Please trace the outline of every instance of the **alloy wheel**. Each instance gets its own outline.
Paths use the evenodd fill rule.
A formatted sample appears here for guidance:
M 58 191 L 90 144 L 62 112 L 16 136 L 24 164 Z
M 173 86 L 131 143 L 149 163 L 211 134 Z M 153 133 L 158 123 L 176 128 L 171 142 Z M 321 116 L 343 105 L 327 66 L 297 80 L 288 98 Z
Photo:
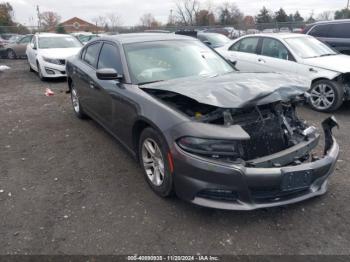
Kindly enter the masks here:
M 160 149 L 156 142 L 152 139 L 148 138 L 144 140 L 142 147 L 142 159 L 144 168 L 146 173 L 149 180 L 153 185 L 158 186 L 158 187 L 162 185 L 164 181 L 165 172 L 164 163 L 163 157 Z
M 16 55 L 13 50 L 8 50 L 7 55 L 8 59 L 11 59 L 12 60 L 16 58 Z
M 335 100 L 335 94 L 334 89 L 330 86 L 324 83 L 314 86 L 310 94 L 311 96 L 311 102 L 314 107 L 319 110 L 326 110 L 330 108 L 334 104 Z
M 72 104 L 75 112 L 78 113 L 79 113 L 80 109 L 79 102 L 79 100 L 77 92 L 74 88 L 72 88 L 71 93 Z

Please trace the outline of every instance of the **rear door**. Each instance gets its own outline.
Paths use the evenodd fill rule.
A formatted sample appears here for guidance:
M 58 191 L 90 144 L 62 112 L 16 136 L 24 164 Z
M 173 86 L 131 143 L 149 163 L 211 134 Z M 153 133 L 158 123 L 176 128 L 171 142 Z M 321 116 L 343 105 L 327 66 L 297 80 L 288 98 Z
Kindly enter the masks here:
M 257 58 L 256 62 L 264 65 L 266 70 L 270 72 L 279 72 L 291 74 L 296 74 L 296 68 L 297 64 L 293 56 L 285 45 L 279 40 L 274 38 L 264 37 L 262 40 L 260 55 Z
M 226 58 L 233 62 L 236 62 L 236 68 L 241 71 L 250 72 L 259 72 L 265 70 L 265 66 L 257 62 L 258 58 L 258 54 L 257 56 L 259 45 L 259 37 L 246 37 L 233 44 L 226 53 Z
M 329 35 L 327 39 L 324 40 L 331 46 L 340 52 L 346 54 L 350 54 L 350 23 L 348 22 L 346 23 L 332 24 L 330 28 Z
M 25 37 L 21 39 L 15 47 L 14 47 L 16 54 L 18 57 L 25 56 L 25 54 L 27 46 L 31 41 L 33 37 L 34 36 L 25 36 Z

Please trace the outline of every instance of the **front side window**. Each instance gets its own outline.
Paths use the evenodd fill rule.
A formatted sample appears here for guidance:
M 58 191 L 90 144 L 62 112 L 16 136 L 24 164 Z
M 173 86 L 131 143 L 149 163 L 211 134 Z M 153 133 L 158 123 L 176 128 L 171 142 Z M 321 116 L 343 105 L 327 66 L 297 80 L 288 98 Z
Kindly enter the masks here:
M 111 44 L 104 43 L 100 53 L 100 55 L 98 63 L 98 69 L 105 68 L 111 68 L 115 69 L 118 73 L 122 74 L 123 73 L 122 64 L 120 56 L 120 53 L 117 47 Z
M 289 58 L 289 53 L 286 47 L 279 41 L 275 39 L 269 38 L 264 38 L 262 46 L 261 55 L 275 58 L 284 60 L 288 60 Z
M 37 44 L 36 37 L 33 37 L 31 41 L 31 42 L 33 49 L 36 49 L 37 48 Z
M 196 41 L 186 40 L 188 41 L 167 41 L 149 42 L 128 44 L 124 45 L 124 49 L 126 56 L 130 73 L 133 83 L 138 84 L 145 84 L 151 82 L 167 80 L 187 77 L 214 76 L 232 72 L 234 71 L 233 67 L 226 61 L 203 43 Z
M 42 49 L 64 48 L 78 48 L 82 46 L 82 44 L 75 38 L 70 36 L 64 37 L 50 37 L 46 36 L 48 37 L 39 37 L 39 48 Z
M 28 37 L 25 37 L 20 40 L 20 44 L 28 44 L 32 39 L 32 37 L 30 36 L 26 36 Z
M 95 43 L 90 45 L 85 49 L 83 57 L 83 59 L 85 62 L 94 67 L 96 67 L 96 65 L 99 53 L 100 47 L 100 43 Z
M 256 52 L 259 40 L 258 38 L 249 37 L 249 38 L 242 39 L 242 40 L 233 45 L 230 49 L 232 51 L 237 51 L 246 53 L 250 53 L 255 54 Z

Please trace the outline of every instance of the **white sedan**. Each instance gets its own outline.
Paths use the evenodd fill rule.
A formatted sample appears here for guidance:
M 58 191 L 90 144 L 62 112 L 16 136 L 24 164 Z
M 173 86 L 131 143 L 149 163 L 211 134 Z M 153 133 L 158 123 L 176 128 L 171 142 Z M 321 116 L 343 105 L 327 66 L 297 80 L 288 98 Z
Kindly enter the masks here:
M 344 55 L 339 53 L 315 38 L 307 35 L 297 34 L 262 34 L 243 37 L 238 39 L 234 42 L 216 50 L 229 60 L 236 63 L 236 68 L 241 71 L 256 72 L 279 72 L 293 74 L 308 79 L 312 83 L 310 89 L 310 104 L 315 110 L 327 112 L 333 111 L 339 108 L 342 104 L 344 100 L 350 99 L 350 56 Z
M 40 33 L 35 35 L 32 39 L 31 43 L 27 47 L 26 53 L 28 60 L 30 71 L 37 71 L 41 80 L 45 80 L 47 78 L 53 78 L 66 77 L 66 68 L 65 70 L 66 59 L 71 56 L 78 54 L 83 45 L 74 37 L 69 35 L 59 34 Z

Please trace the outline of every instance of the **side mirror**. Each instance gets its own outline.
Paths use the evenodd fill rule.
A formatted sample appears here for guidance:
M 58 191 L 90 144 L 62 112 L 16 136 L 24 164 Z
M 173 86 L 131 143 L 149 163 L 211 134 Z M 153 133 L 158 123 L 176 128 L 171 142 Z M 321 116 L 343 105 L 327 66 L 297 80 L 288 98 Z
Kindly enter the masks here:
M 101 80 L 119 80 L 123 78 L 123 76 L 118 74 L 118 73 L 115 69 L 111 68 L 102 68 L 97 70 L 96 73 L 97 78 Z
M 211 46 L 212 45 L 211 42 L 210 42 L 207 40 L 203 41 L 203 43 L 207 44 L 205 45 Z
M 35 43 L 30 43 L 31 48 L 34 50 L 36 50 L 36 48 L 34 44 Z

